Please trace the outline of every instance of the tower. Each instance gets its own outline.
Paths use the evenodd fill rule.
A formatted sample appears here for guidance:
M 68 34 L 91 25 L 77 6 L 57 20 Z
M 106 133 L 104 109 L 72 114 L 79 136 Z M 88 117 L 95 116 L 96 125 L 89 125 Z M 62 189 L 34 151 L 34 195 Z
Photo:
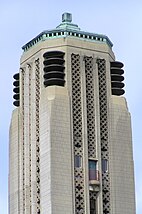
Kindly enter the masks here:
M 23 46 L 23 54 L 20 61 L 20 67 L 19 72 L 14 75 L 14 100 L 13 104 L 17 107 L 13 110 L 10 131 L 10 157 L 9 180 L 9 206 L 10 214 L 103 214 L 135 214 L 134 182 L 131 128 L 130 115 L 124 95 L 123 70 L 123 63 L 116 61 L 112 48 L 112 44 L 108 37 L 104 35 L 85 32 L 80 30 L 79 26 L 72 23 L 72 16 L 69 12 L 62 15 L 62 23 L 53 30 L 43 32 Z

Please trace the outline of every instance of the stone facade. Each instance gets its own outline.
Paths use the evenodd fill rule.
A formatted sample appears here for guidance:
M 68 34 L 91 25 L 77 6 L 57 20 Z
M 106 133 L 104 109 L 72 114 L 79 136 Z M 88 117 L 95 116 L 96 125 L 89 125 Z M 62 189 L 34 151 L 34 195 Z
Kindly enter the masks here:
M 112 80 L 111 73 L 112 69 L 122 72 L 121 63 L 117 63 L 111 48 L 107 42 L 95 41 L 84 38 L 76 38 L 68 34 L 58 38 L 50 38 L 36 44 L 22 54 L 19 73 L 16 77 L 15 85 L 20 88 L 15 93 L 19 93 L 17 107 L 14 111 L 12 116 L 10 132 L 10 143 L 9 210 L 10 214 L 73 214 L 135 214 L 134 178 L 133 173 L 133 162 L 131 129 L 130 114 L 128 110 L 125 97 L 113 95 L 114 91 L 119 94 L 123 92 L 122 88 L 123 84 Z M 118 75 L 113 74 L 113 79 L 123 79 Z M 116 69 L 110 63 L 115 62 Z

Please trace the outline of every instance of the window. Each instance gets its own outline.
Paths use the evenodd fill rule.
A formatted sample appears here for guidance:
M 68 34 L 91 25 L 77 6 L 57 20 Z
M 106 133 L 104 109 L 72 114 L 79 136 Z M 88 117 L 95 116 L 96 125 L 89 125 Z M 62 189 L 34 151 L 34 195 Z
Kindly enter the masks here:
M 79 168 L 80 166 L 81 168 L 81 161 L 82 163 L 81 158 L 81 156 L 80 155 L 76 155 L 75 158 L 75 167 Z
M 108 170 L 108 161 L 106 159 L 102 159 L 102 172 L 107 172 Z
M 97 161 L 95 160 L 89 160 L 89 180 L 97 180 L 97 169 L 96 171 Z

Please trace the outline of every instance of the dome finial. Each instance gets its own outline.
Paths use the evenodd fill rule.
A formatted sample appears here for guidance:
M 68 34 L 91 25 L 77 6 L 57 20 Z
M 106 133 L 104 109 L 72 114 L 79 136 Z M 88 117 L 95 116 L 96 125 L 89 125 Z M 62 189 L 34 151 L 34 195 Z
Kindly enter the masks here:
M 72 30 L 76 30 L 80 31 L 80 29 L 77 24 L 73 24 L 72 21 L 72 14 L 67 12 L 66 12 L 62 14 L 62 23 L 55 28 L 58 29 L 67 29 L 65 30 L 69 29 Z
M 68 12 L 62 14 L 62 22 L 72 22 L 72 14 L 70 13 L 66 13 Z

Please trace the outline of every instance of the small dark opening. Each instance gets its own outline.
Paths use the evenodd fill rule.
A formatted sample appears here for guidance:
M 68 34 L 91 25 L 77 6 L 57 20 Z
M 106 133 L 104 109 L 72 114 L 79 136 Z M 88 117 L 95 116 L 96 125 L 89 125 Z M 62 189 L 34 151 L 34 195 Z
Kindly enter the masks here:
M 90 214 L 96 214 L 96 201 L 92 199 L 90 199 Z

